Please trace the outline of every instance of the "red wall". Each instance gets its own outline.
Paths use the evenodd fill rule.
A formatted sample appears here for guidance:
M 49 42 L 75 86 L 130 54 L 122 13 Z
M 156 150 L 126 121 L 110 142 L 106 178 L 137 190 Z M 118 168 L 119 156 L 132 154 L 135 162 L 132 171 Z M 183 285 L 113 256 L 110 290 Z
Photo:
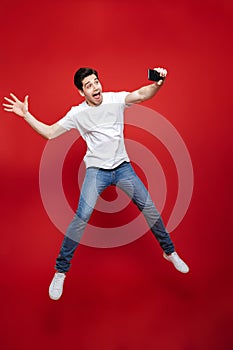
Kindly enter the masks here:
M 1 271 L 0 287 L 1 295 L 1 349 L 76 348 L 82 350 L 169 350 L 232 350 L 232 229 L 231 218 L 232 160 L 232 52 L 232 1 L 226 0 L 168 1 L 118 1 L 114 0 L 90 1 L 12 1 L 2 0 L 0 13 L 1 39 L 0 69 L 1 73 L 0 93 L 2 97 L 13 91 L 20 99 L 29 93 L 30 111 L 46 123 L 52 123 L 64 115 L 71 106 L 81 101 L 73 85 L 73 73 L 81 66 L 93 66 L 98 70 L 105 90 L 133 90 L 147 83 L 146 69 L 157 65 L 168 67 L 169 77 L 157 97 L 143 105 L 156 110 L 170 120 L 185 141 L 192 160 L 194 172 L 194 192 L 189 210 L 177 229 L 172 234 L 172 238 L 191 269 L 189 275 L 181 275 L 161 258 L 161 252 L 150 232 L 130 245 L 110 249 L 102 249 L 80 246 L 74 259 L 72 268 L 66 280 L 65 291 L 61 300 L 55 303 L 48 298 L 48 286 L 53 275 L 54 262 L 63 237 L 50 221 L 42 205 L 39 188 L 39 164 L 46 141 L 36 134 L 21 119 L 0 111 L 1 165 L 1 242 L 0 247 Z M 70 200 L 75 206 L 77 194 L 72 164 L 68 158 L 64 178 Z M 165 223 L 169 217 L 169 202 L 163 212 Z M 81 152 L 77 154 L 77 161 L 81 160 L 84 149 L 81 143 Z M 160 152 L 156 143 L 152 152 Z M 133 130 L 127 129 L 128 134 L 133 138 Z M 161 150 L 161 163 L 165 161 Z

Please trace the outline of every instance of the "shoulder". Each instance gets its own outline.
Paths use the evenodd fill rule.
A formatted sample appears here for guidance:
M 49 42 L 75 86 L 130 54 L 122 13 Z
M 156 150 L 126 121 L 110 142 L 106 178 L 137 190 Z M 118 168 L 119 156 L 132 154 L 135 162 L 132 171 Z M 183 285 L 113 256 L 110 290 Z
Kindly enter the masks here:
M 75 115 L 84 110 L 87 108 L 88 108 L 88 107 L 85 101 L 84 101 L 78 105 L 74 106 L 71 107 L 68 113 L 71 115 Z
M 130 93 L 125 91 L 121 91 L 119 92 L 109 92 L 103 93 L 103 97 L 104 103 L 125 103 L 125 97 Z

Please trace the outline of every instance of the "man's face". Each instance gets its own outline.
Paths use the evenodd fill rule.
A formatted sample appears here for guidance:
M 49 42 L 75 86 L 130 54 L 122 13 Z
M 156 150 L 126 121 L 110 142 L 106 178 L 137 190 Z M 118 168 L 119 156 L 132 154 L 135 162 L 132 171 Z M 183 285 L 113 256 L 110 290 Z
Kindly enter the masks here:
M 82 84 L 83 82 L 83 91 L 79 90 L 80 94 L 84 97 L 85 97 L 87 103 L 91 106 L 97 106 L 101 104 L 103 99 L 102 92 L 102 87 L 98 79 L 95 74 L 93 74 L 83 79 Z

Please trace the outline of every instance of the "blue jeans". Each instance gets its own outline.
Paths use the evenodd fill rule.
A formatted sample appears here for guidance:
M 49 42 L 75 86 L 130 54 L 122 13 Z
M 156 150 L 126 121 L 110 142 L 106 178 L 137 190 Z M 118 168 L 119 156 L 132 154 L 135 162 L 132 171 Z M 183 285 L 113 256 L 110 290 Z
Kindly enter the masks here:
M 116 185 L 127 194 L 142 212 L 153 234 L 166 254 L 171 254 L 174 250 L 174 246 L 168 233 L 165 228 L 159 213 L 154 204 L 146 188 L 134 171 L 130 163 L 125 162 L 116 168 L 111 170 L 100 169 L 92 167 L 87 168 L 85 178 L 82 187 L 77 211 L 67 230 L 59 255 L 56 261 L 56 270 L 60 272 L 67 272 L 70 268 L 70 262 L 77 247 L 80 241 L 87 223 L 93 211 L 99 195 L 110 185 Z

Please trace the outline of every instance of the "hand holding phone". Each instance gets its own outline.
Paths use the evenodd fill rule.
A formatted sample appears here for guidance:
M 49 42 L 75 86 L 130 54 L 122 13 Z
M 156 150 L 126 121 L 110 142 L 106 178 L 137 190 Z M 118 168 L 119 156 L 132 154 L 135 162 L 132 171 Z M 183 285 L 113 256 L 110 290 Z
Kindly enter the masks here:
M 148 80 L 156 82 L 158 82 L 162 80 L 163 81 L 165 79 L 167 72 L 165 69 L 159 68 L 158 69 L 162 72 L 160 72 L 155 69 L 148 69 Z

